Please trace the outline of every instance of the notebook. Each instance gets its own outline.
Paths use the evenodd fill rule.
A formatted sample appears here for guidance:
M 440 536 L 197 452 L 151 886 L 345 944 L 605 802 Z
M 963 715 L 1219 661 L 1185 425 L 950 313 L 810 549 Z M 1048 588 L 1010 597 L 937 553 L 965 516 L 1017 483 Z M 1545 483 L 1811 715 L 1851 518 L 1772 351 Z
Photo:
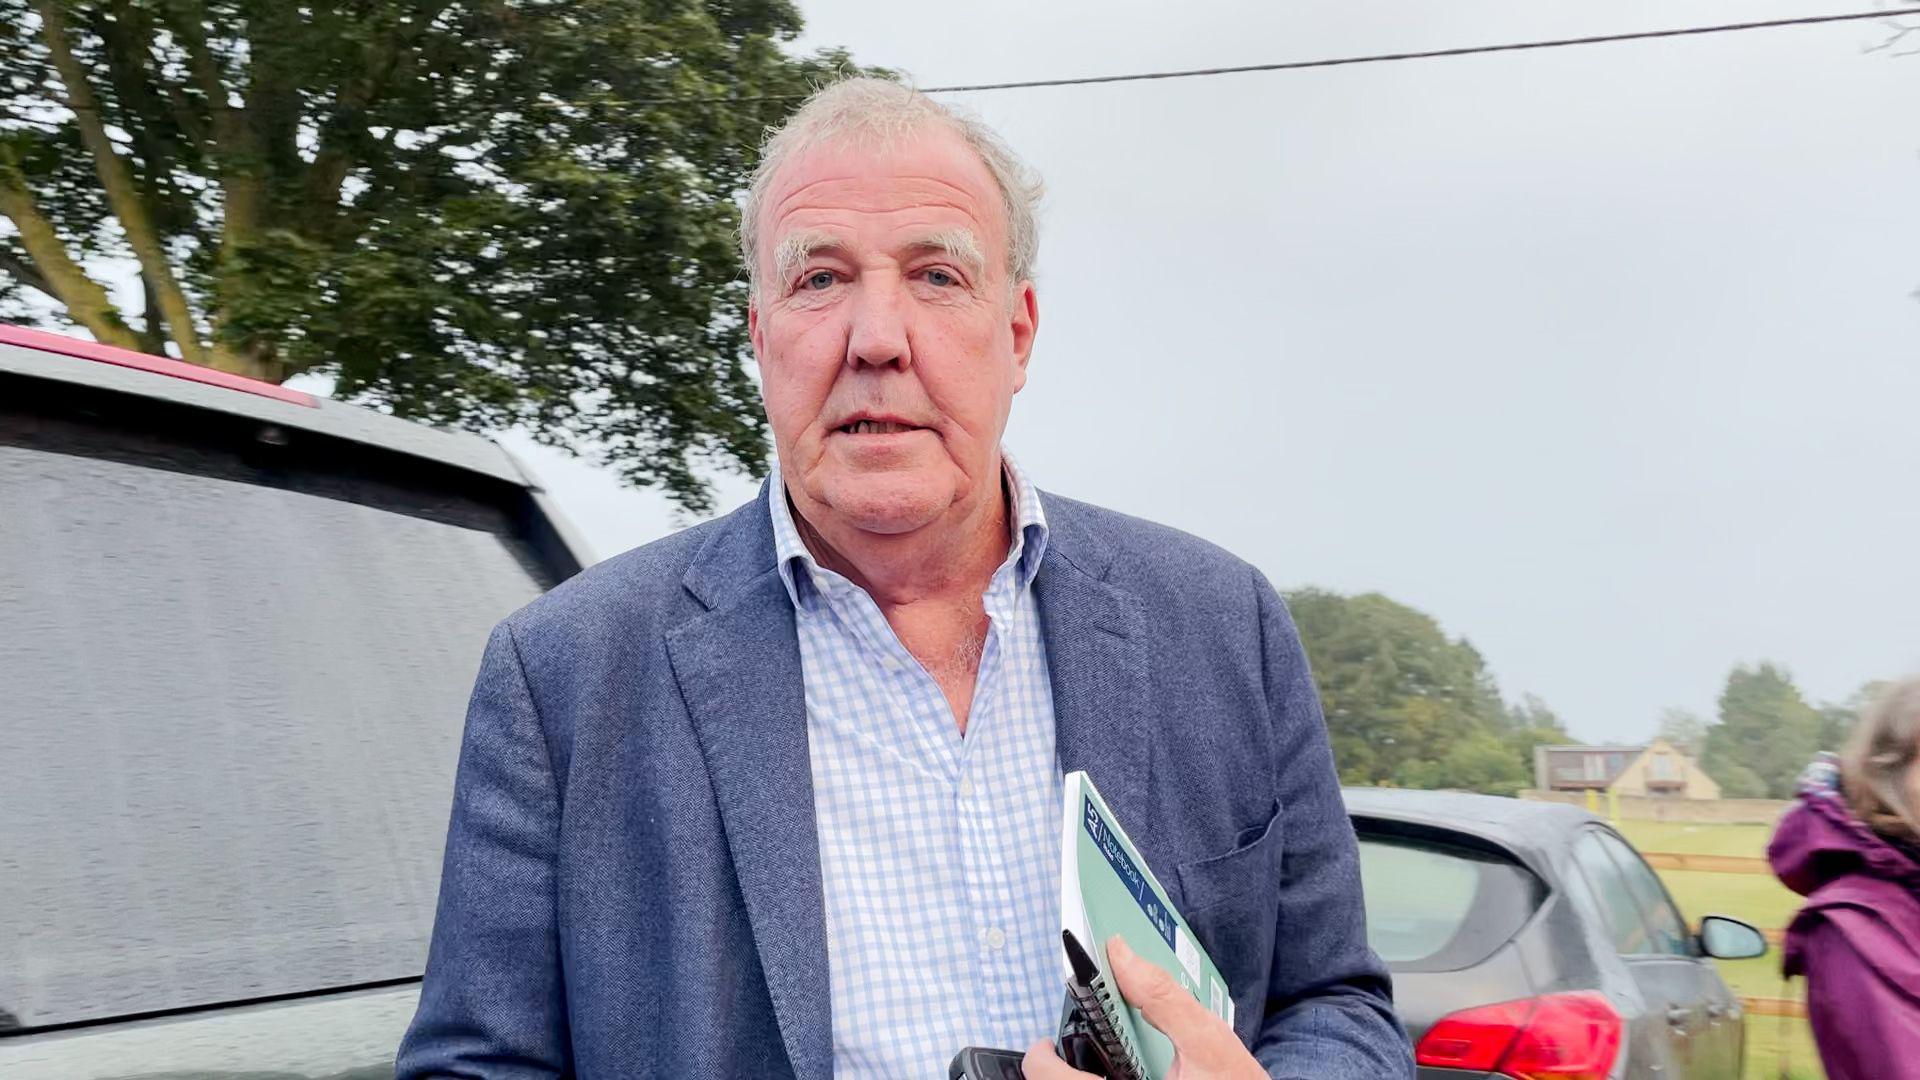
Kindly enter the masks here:
M 1139 956 L 1161 967 L 1211 1011 L 1231 1025 L 1235 1010 L 1223 976 L 1195 939 L 1085 772 L 1072 772 L 1065 776 L 1061 888 L 1063 931 L 1077 940 L 1097 967 L 1097 975 L 1072 1001 L 1085 1016 L 1090 1034 L 1101 1042 L 1119 1077 L 1161 1080 L 1170 1069 L 1174 1054 L 1173 1044 L 1123 999 L 1108 964 L 1105 943 L 1119 933 Z M 1070 961 L 1067 972 L 1069 987 L 1078 986 Z

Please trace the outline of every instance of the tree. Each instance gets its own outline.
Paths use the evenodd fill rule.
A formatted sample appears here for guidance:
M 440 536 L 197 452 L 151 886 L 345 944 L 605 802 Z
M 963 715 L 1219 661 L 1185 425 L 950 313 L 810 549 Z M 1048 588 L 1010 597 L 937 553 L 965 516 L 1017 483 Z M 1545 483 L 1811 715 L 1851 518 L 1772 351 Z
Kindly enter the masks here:
M 1845 703 L 1824 705 L 1819 708 L 1819 722 L 1818 745 L 1821 750 L 1838 751 L 1843 747 L 1860 717 L 1885 691 L 1889 684 L 1881 679 L 1864 684 Z
M 1711 774 L 1720 786 L 1722 798 L 1741 798 L 1764 799 L 1770 796 L 1769 785 L 1750 769 L 1739 764 L 1722 764 Z
M 1512 756 L 1525 770 L 1529 786 L 1533 784 L 1535 751 L 1540 746 L 1580 745 L 1580 740 L 1573 738 L 1563 727 L 1527 727 L 1508 732 L 1503 740 Z
M 1533 785 L 1535 750 L 1541 746 L 1566 745 L 1579 743 L 1567 731 L 1563 722 L 1544 700 L 1532 693 L 1523 693 L 1518 702 L 1505 708 L 1507 728 L 1501 737 L 1511 757 L 1525 775 L 1521 788 Z
M 1804 700 L 1785 669 L 1765 661 L 1752 668 L 1740 665 L 1731 672 L 1720 700 L 1720 722 L 1708 730 L 1701 764 L 1720 784 L 1727 795 L 1730 776 L 1743 788 L 1748 786 L 1737 769 L 1747 770 L 1757 781 L 1763 797 L 1790 798 L 1798 776 L 1818 746 L 1820 717 Z
M 1515 731 L 1522 731 L 1532 729 L 1558 731 L 1564 733 L 1564 724 L 1543 699 L 1532 693 L 1524 693 L 1518 701 L 1504 710 L 1508 728 Z
M 1457 788 L 1511 795 L 1530 781 L 1533 745 L 1540 741 L 1569 742 L 1546 703 L 1528 694 L 1512 711 L 1505 706 L 1481 655 L 1466 641 L 1449 639 L 1432 617 L 1378 594 L 1346 596 L 1312 588 L 1289 593 L 1288 602 L 1305 646 L 1323 704 L 1336 760 L 1344 783 Z
M 1656 734 L 1689 756 L 1698 757 L 1704 745 L 1708 728 L 1706 721 L 1690 710 L 1678 707 L 1669 707 L 1662 712 Z
M 801 26 L 790 0 L 355 0 L 311 6 L 271 0 L 0 0 L 0 318 L 78 324 L 99 340 L 278 382 L 303 371 L 332 376 L 336 394 L 418 420 L 488 431 L 522 424 L 548 444 L 597 443 L 596 457 L 636 484 L 661 486 L 690 510 L 708 506 L 696 463 L 756 472 L 764 467 L 764 437 L 755 387 L 744 367 L 746 290 L 734 249 L 735 195 L 752 169 L 759 133 L 845 58 L 792 59 L 781 50 Z M 145 311 L 122 311 L 99 267 L 116 260 L 136 273 Z
M 1507 796 L 1513 796 L 1533 782 L 1531 772 L 1515 757 L 1512 746 L 1491 731 L 1473 732 L 1453 743 L 1438 761 L 1414 761 L 1405 763 L 1395 779 L 1399 786 L 1418 788 L 1444 788 Z

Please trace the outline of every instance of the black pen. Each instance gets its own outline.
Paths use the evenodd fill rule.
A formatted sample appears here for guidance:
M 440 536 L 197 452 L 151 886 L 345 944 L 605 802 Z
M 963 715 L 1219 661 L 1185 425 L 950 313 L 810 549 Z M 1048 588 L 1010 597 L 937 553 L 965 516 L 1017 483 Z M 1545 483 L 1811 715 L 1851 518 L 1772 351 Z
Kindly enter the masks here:
M 1062 930 L 1062 941 L 1072 974 L 1068 982 L 1068 994 L 1078 1018 L 1073 1031 L 1063 1033 L 1061 1048 L 1063 1058 L 1075 1068 L 1115 1080 L 1136 1080 L 1140 1075 L 1126 1044 L 1113 1024 L 1114 1011 L 1124 1006 L 1112 996 L 1118 991 L 1103 980 L 1098 965 L 1070 930 Z

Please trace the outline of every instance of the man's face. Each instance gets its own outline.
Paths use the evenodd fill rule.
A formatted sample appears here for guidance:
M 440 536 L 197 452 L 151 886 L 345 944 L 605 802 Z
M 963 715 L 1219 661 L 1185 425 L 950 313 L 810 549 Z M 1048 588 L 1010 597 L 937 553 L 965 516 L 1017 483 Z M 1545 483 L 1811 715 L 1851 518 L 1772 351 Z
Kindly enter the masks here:
M 936 125 L 880 151 L 855 144 L 819 146 L 802 151 L 777 172 L 769 187 L 760 226 L 760 286 L 748 317 L 769 417 L 787 483 L 797 506 L 809 520 L 892 536 L 959 519 L 986 498 L 999 498 L 998 450 L 1013 394 L 1022 387 L 1038 316 L 1032 285 L 1008 282 L 1006 222 L 998 188 L 986 167 L 958 136 Z

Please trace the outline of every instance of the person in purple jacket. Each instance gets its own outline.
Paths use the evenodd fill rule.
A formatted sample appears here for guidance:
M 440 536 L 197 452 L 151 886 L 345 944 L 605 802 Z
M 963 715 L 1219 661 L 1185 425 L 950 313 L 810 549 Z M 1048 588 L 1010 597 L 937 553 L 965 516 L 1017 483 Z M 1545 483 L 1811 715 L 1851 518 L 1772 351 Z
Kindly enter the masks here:
M 1824 754 L 1803 775 L 1797 805 L 1783 818 L 1770 845 L 1769 858 L 1779 879 L 1808 900 L 1786 933 L 1784 973 L 1806 976 L 1808 1010 L 1814 1036 L 1830 1080 L 1895 1080 L 1920 1077 L 1920 763 L 1920 677 L 1893 686 L 1862 719 L 1840 758 Z

